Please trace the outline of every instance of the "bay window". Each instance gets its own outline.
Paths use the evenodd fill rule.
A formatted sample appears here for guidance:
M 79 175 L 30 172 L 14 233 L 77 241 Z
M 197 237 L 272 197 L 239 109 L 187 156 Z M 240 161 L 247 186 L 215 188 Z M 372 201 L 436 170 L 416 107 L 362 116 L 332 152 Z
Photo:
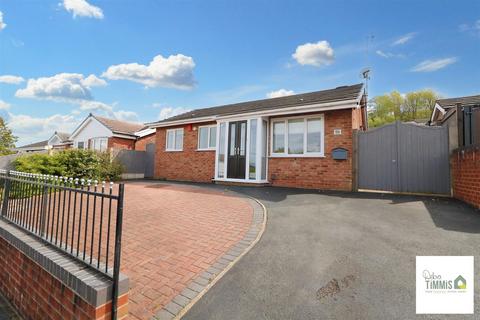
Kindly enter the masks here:
M 168 129 L 166 132 L 166 151 L 182 151 L 183 149 L 183 128 L 178 128 L 180 129 Z
M 296 117 L 272 120 L 272 148 L 271 152 L 272 156 L 290 156 L 294 157 L 311 156 L 324 156 L 324 121 L 323 115 L 314 115 L 316 116 L 300 117 Z

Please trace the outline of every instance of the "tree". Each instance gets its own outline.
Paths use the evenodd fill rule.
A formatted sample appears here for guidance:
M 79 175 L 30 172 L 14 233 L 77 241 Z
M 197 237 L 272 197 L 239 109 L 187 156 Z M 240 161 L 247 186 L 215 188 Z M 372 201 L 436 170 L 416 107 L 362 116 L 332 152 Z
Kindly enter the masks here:
M 440 97 L 434 90 L 427 89 L 412 92 L 402 95 L 397 91 L 393 91 L 389 94 L 378 96 L 372 99 L 369 108 L 369 127 L 376 127 L 399 120 L 402 121 L 412 121 L 427 122 L 430 115 L 435 105 L 435 101 Z
M 2 117 L 0 117 L 0 155 L 7 155 L 13 153 L 12 149 L 15 148 L 15 142 L 16 142 L 18 138 L 17 137 L 13 135 L 11 130 L 7 125 Z

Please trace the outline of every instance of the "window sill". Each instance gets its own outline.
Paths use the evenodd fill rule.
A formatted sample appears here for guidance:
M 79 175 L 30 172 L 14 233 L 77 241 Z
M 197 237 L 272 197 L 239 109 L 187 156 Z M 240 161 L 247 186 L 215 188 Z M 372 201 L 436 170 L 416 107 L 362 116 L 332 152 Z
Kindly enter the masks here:
M 298 155 L 290 154 L 273 154 L 268 157 L 270 158 L 325 158 L 325 155 L 323 154 L 296 154 Z
M 205 151 L 216 151 L 216 149 L 214 148 L 211 148 L 207 149 L 197 149 L 196 151 L 202 152 Z
M 182 150 L 172 150 L 166 149 L 165 152 L 183 152 L 183 148 Z

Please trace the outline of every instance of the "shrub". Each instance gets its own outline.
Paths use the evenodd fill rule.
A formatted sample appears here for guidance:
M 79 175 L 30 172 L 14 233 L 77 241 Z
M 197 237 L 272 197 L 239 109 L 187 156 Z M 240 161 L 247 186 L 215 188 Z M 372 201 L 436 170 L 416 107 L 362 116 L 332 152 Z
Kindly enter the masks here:
M 14 161 L 15 170 L 24 172 L 64 176 L 76 178 L 94 179 L 111 181 L 119 179 L 123 171 L 123 167 L 116 160 L 112 160 L 109 153 L 103 153 L 87 150 L 71 149 L 53 153 L 52 155 L 44 154 L 37 154 L 21 156 Z

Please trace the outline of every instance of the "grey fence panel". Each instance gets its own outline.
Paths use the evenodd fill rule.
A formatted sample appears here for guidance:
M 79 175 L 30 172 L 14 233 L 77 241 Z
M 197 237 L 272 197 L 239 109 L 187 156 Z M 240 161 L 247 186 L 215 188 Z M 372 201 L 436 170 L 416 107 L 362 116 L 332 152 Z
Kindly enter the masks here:
M 152 178 L 154 177 L 155 153 L 155 143 L 150 143 L 146 145 L 145 169 L 145 178 Z
M 392 124 L 365 132 L 359 133 L 358 140 L 358 146 L 359 166 L 358 170 L 359 178 L 359 188 L 365 189 L 396 190 L 398 185 L 398 178 L 396 162 L 397 154 L 396 143 L 391 143 L 397 140 L 395 124 Z
M 145 151 L 125 150 L 117 150 L 115 154 L 114 158 L 122 164 L 124 168 L 123 178 L 143 178 L 145 173 L 146 153 Z
M 365 132 L 360 132 L 358 138 L 358 183 L 360 189 L 369 189 L 398 192 L 421 193 L 450 194 L 450 182 L 448 136 L 448 127 L 429 127 L 406 123 L 398 122 Z

